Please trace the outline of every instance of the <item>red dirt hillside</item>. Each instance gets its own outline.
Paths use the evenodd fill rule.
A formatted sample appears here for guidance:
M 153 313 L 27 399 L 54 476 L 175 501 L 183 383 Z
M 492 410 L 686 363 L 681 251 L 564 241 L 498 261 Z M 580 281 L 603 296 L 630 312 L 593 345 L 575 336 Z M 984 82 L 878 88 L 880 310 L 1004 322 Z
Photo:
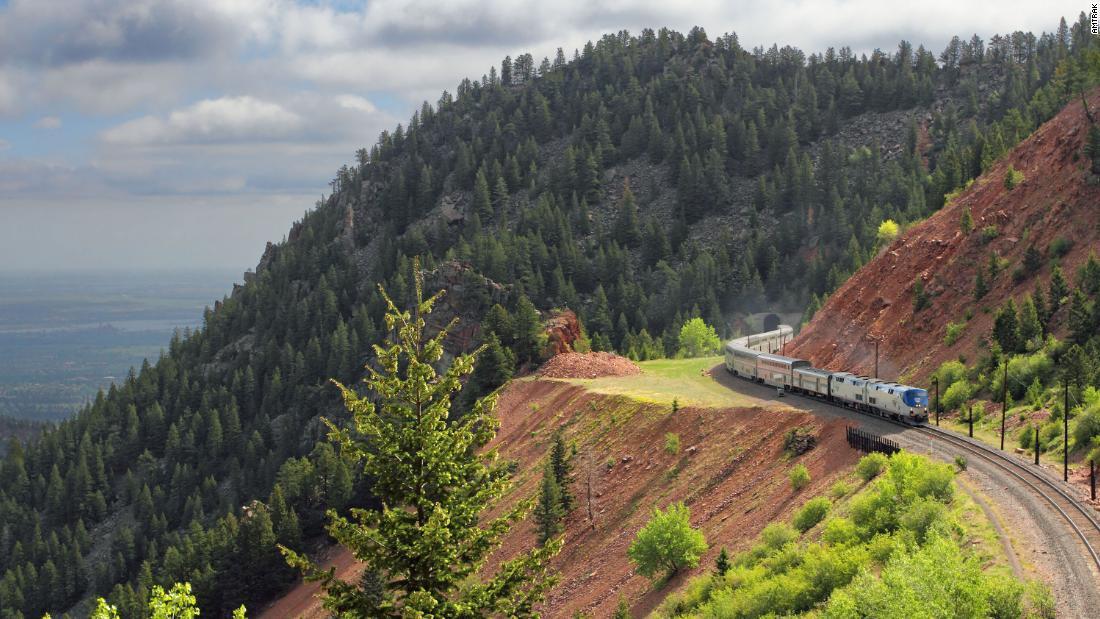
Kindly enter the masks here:
M 1018 303 L 1038 285 L 1047 288 L 1053 263 L 1048 246 L 1060 236 L 1073 242 L 1073 247 L 1060 261 L 1065 275 L 1072 282 L 1077 266 L 1100 247 L 1100 186 L 1089 183 L 1086 158 L 1082 155 L 1088 122 L 1079 98 L 1042 126 L 930 218 L 907 231 L 842 285 L 784 352 L 810 360 L 820 367 L 868 373 L 873 370 L 874 346 L 870 338 L 881 338 L 879 372 L 884 377 L 903 376 L 914 383 L 925 380 L 941 363 L 963 354 L 973 358 L 992 329 L 993 314 L 981 310 L 998 307 L 1012 296 Z M 988 294 L 977 303 L 973 295 L 976 272 L 988 265 L 991 251 L 1007 261 L 1008 267 L 991 282 Z M 1031 245 L 1042 253 L 1043 265 L 1038 272 L 1016 283 L 1012 273 Z M 974 312 L 958 340 L 950 347 L 943 342 L 948 322 L 963 323 L 967 308 Z M 919 278 L 931 296 L 931 305 L 914 315 L 914 281 Z M 1026 178 L 1010 192 L 1004 185 L 1004 178 L 1010 164 Z M 964 236 L 959 225 L 966 208 L 971 210 L 975 228 Z M 1100 88 L 1088 96 L 1090 110 L 1100 111 Z M 986 243 L 981 231 L 988 226 L 996 226 L 997 237 Z M 1065 325 L 1064 317 L 1059 316 L 1059 329 Z
M 552 563 L 561 578 L 541 610 L 546 617 L 570 617 L 579 611 L 598 617 L 612 616 L 621 594 L 633 604 L 632 616 L 645 616 L 692 574 L 711 569 L 721 546 L 733 551 L 745 549 L 767 523 L 786 517 L 807 498 L 826 491 L 838 475 L 856 460 L 856 453 L 846 445 L 843 421 L 827 421 L 791 408 L 708 409 L 685 407 L 673 414 L 669 406 L 641 402 L 624 397 L 595 394 L 577 385 L 555 380 L 516 380 L 503 391 L 498 408 L 502 426 L 491 446 L 499 448 L 502 457 L 519 462 L 515 485 L 505 504 L 536 495 L 553 432 L 562 427 L 567 444 L 576 444 L 573 492 L 578 504 L 567 520 L 564 550 Z M 692 524 L 702 530 L 711 546 L 697 570 L 681 574 L 665 587 L 654 590 L 647 579 L 634 573 L 626 552 L 637 531 L 647 522 L 654 507 L 664 507 L 675 501 L 684 501 L 692 510 Z M 535 543 L 534 524 L 529 519 L 513 529 L 489 564 L 494 565 L 531 547 Z M 817 448 L 789 461 L 783 454 L 783 434 L 795 427 L 807 428 L 819 436 Z M 794 494 L 786 474 L 797 461 L 806 465 L 812 474 L 812 486 Z M 666 433 L 678 434 L 681 447 L 677 454 L 665 450 Z M 593 523 L 589 521 L 586 493 L 591 479 Z
M 859 455 L 847 446 L 843 421 L 823 419 L 789 407 L 726 409 L 681 408 L 674 414 L 669 406 L 587 391 L 583 386 L 546 377 L 514 380 L 503 391 L 496 409 L 502 425 L 490 448 L 499 449 L 500 457 L 517 462 L 517 472 L 511 492 L 487 515 L 497 515 L 520 499 L 536 497 L 553 433 L 561 427 L 568 445 L 575 445 L 573 493 L 578 503 L 566 520 L 564 549 L 551 565 L 561 577 L 540 610 L 547 618 L 570 617 L 579 611 L 595 617 L 611 617 L 621 594 L 633 604 L 632 616 L 645 616 L 692 575 L 711 570 L 721 546 L 733 553 L 747 548 L 767 523 L 788 518 L 807 498 L 824 493 Z M 698 569 L 686 571 L 656 590 L 647 579 L 634 573 L 626 551 L 655 506 L 663 508 L 677 500 L 690 506 L 692 524 L 703 531 L 710 546 Z M 261 618 L 325 617 L 314 583 L 302 583 L 260 614 Z M 514 527 L 488 562 L 487 571 L 535 545 L 534 523 L 530 517 Z M 783 452 L 783 434 L 799 426 L 817 435 L 817 446 L 799 457 L 787 458 Z M 345 549 L 336 548 L 322 560 L 345 580 L 355 580 L 363 570 Z M 786 475 L 797 462 L 805 465 L 813 478 L 810 486 L 795 494 Z M 680 451 L 672 454 L 664 448 L 667 433 L 679 435 Z M 590 483 L 594 521 L 589 521 L 587 491 Z

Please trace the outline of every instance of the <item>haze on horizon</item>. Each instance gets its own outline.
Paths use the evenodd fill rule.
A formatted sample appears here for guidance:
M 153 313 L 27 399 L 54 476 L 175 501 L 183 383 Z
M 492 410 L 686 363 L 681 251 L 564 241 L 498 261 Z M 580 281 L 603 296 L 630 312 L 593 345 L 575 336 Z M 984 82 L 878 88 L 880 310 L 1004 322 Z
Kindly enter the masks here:
M 0 0 L 0 271 L 21 270 L 248 268 L 256 263 L 266 241 L 277 241 L 323 193 L 340 165 L 351 162 L 356 149 L 370 146 L 381 131 L 405 122 L 422 101 L 435 102 L 443 90 L 453 91 L 463 76 L 478 79 L 505 56 L 531 52 L 537 60 L 563 47 L 567 55 L 605 33 L 667 26 L 684 32 L 699 24 L 712 37 L 735 31 L 743 47 L 794 45 L 808 54 L 846 46 L 861 54 L 879 48 L 891 53 L 902 38 L 939 54 L 952 37 L 1055 29 L 1061 16 L 1072 22 L 1087 5 L 1076 2 L 955 2 L 936 0 L 893 6 L 871 0 L 817 2 L 787 0 L 747 7 L 721 1 L 577 2 L 429 1 L 151 0 Z

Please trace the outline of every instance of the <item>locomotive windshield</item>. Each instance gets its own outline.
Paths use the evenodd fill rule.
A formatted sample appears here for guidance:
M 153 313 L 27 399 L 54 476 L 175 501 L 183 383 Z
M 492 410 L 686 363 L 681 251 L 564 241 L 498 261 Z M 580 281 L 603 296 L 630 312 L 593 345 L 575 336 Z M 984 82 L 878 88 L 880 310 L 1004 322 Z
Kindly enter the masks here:
M 911 388 L 904 393 L 903 400 L 907 405 L 915 407 L 927 407 L 928 403 L 928 395 L 926 390 L 921 389 Z

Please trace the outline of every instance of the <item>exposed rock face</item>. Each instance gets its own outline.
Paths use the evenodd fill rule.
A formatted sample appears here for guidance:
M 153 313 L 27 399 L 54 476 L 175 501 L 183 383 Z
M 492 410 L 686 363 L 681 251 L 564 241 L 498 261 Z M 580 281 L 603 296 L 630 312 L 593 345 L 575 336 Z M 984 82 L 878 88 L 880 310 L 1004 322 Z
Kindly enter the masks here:
M 424 291 L 427 296 L 443 288 L 447 291 L 430 315 L 428 327 L 430 332 L 447 326 L 454 318 L 459 319 L 447 338 L 446 345 L 448 352 L 457 353 L 469 351 L 477 344 L 481 320 L 492 305 L 504 302 L 510 287 L 498 283 L 477 273 L 469 263 L 458 261 L 445 261 L 432 270 L 424 272 Z
M 567 309 L 555 313 L 547 322 L 545 331 L 548 339 L 548 348 L 552 355 L 574 351 L 574 344 L 581 336 L 581 325 L 575 313 L 571 310 Z
M 811 360 L 818 366 L 870 374 L 874 369 L 875 339 L 879 339 L 880 376 L 892 378 L 902 376 L 918 384 L 942 363 L 963 354 L 973 357 L 983 351 L 995 315 L 976 310 L 967 320 L 967 307 L 975 310 L 974 283 L 978 269 L 985 269 L 992 253 L 1011 265 L 989 282 L 989 292 L 976 304 L 994 309 L 1013 297 L 1018 303 L 1038 286 L 1047 287 L 1054 263 L 1058 261 L 1069 278 L 1100 244 L 1100 185 L 1091 182 L 1089 170 L 1077 160 L 1083 147 L 1088 122 L 1081 101 L 1074 101 L 1004 157 L 933 216 L 907 231 L 837 290 L 809 324 L 785 350 L 786 354 Z M 1032 246 L 1042 254 L 1042 266 L 1035 272 L 1014 276 L 1012 271 Z M 914 281 L 922 281 L 931 306 L 914 311 Z M 1010 191 L 1004 188 L 1004 178 L 1009 166 L 1023 173 L 1025 180 Z M 951 344 L 944 343 L 947 323 L 966 323 L 962 335 Z M 1058 238 L 1073 244 L 1061 258 L 1051 255 L 1050 244 Z M 969 235 L 961 231 L 959 222 L 967 209 L 975 222 Z M 1065 305 L 1055 317 L 1055 331 L 1060 335 L 1065 329 Z M 1100 107 L 1100 88 L 1089 95 L 1090 108 Z M 989 237 L 981 232 L 989 226 Z

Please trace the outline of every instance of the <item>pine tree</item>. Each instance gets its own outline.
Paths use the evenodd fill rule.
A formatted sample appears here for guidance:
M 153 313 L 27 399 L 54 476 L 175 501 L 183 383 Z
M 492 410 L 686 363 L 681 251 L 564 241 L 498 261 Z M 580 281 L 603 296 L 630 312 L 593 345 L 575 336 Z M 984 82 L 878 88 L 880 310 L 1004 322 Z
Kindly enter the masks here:
M 508 489 L 510 482 L 506 463 L 479 449 L 492 439 L 499 424 L 492 415 L 494 398 L 480 399 L 465 417 L 449 424 L 451 400 L 473 368 L 476 353 L 459 355 L 439 376 L 433 366 L 440 360 L 450 325 L 429 338 L 425 334 L 426 319 L 444 291 L 424 299 L 419 264 L 415 265 L 415 304 L 412 311 L 400 311 L 383 289 L 380 293 L 387 306 L 385 325 L 397 338 L 375 347 L 379 370 L 369 368 L 365 382 L 372 395 L 362 396 L 339 384 L 356 433 L 330 425 L 331 435 L 345 455 L 359 460 L 364 476 L 374 480 L 372 493 L 383 507 L 379 510 L 357 510 L 349 517 L 331 514 L 328 533 L 359 560 L 382 573 L 392 604 L 382 611 L 368 606 L 371 601 L 357 585 L 339 580 L 332 572 L 318 568 L 305 556 L 282 547 L 289 563 L 303 571 L 310 580 L 321 582 L 327 610 L 362 616 L 439 616 L 530 615 L 553 580 L 546 574 L 547 562 L 561 547 L 555 541 L 507 562 L 499 571 L 482 580 L 470 581 L 502 537 L 530 508 L 526 501 L 498 517 L 483 521 L 482 512 Z
M 727 550 L 723 547 L 716 559 L 715 564 L 716 572 L 718 576 L 724 576 L 728 571 L 731 566 Z
M 493 214 L 493 205 L 491 200 L 489 186 L 483 169 L 479 169 L 475 177 L 473 201 L 473 211 L 484 220 L 490 219 Z
M 615 238 L 622 246 L 633 248 L 638 246 L 642 240 L 635 198 L 628 181 L 624 181 L 623 192 L 615 225 Z
M 982 268 L 978 268 L 975 278 L 974 295 L 974 300 L 981 300 L 988 292 L 988 285 L 985 278 L 985 270 Z
M 1000 309 L 995 318 L 992 335 L 995 341 L 999 343 L 1004 353 L 1012 353 L 1020 351 L 1021 347 L 1020 327 L 1015 302 L 1010 298 Z
M 1093 334 L 1093 328 L 1090 309 L 1090 302 L 1082 291 L 1078 288 L 1073 291 L 1069 310 L 1068 325 L 1073 342 L 1083 345 Z
M 553 540 L 563 529 L 563 521 L 566 511 L 562 502 L 561 489 L 556 480 L 556 476 L 551 462 L 547 462 L 543 472 L 543 477 L 539 495 L 534 511 L 534 517 L 539 543 L 544 545 Z
M 1019 318 L 1020 322 L 1019 330 L 1022 343 L 1026 344 L 1042 337 L 1043 329 L 1035 303 L 1032 297 L 1028 297 L 1023 303 L 1020 309 L 1020 314 Z
M 573 466 L 571 455 L 567 451 L 562 430 L 560 428 L 554 433 L 549 458 L 551 468 L 558 486 L 562 506 L 565 513 L 570 512 L 574 506 L 575 498 L 570 490 L 573 479 Z
M 1049 292 L 1050 314 L 1056 313 L 1061 306 L 1065 299 L 1069 294 L 1069 288 L 1062 271 L 1060 265 L 1055 265 L 1052 270 L 1049 288 Z

